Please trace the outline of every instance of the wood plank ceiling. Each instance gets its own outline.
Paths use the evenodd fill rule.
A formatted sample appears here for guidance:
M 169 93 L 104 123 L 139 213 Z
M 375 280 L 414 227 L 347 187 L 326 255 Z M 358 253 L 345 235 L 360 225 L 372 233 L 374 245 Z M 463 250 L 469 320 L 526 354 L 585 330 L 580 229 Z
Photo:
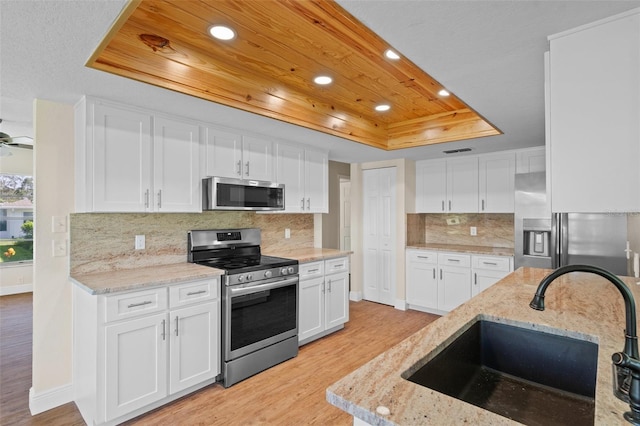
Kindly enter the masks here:
M 187 1 L 161 0 L 133 0 L 123 11 L 112 28 L 86 64 L 90 67 L 330 134 L 385 150 L 391 150 L 493 135 L 502 133 L 453 94 L 444 97 L 438 94 L 443 86 L 401 54 L 398 60 L 387 59 L 383 54 L 391 46 L 333 1 L 327 0 L 191 0 Z M 229 41 L 215 40 L 207 32 L 215 23 L 235 29 L 236 37 Z M 321 86 L 312 82 L 317 75 L 328 75 L 334 80 L 330 85 Z M 388 104 L 391 108 L 384 113 L 374 109 L 378 104 Z

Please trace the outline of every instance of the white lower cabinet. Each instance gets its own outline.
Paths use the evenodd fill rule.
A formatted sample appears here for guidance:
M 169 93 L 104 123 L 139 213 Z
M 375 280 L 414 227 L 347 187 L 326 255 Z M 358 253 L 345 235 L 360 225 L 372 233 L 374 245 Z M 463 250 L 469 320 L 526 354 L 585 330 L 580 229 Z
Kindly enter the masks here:
M 220 371 L 220 305 L 217 279 L 208 279 L 158 287 L 152 289 L 95 296 L 78 287 L 74 287 L 74 376 L 75 402 L 87 424 L 118 424 L 214 382 Z
M 341 329 L 349 319 L 349 260 L 347 256 L 315 262 L 301 263 L 299 270 L 300 281 L 299 290 L 299 343 L 302 345 Z
M 508 274 L 513 271 L 513 256 L 486 256 L 415 249 L 407 249 L 406 280 L 406 300 L 409 308 L 440 314 L 449 312 L 490 286 Z

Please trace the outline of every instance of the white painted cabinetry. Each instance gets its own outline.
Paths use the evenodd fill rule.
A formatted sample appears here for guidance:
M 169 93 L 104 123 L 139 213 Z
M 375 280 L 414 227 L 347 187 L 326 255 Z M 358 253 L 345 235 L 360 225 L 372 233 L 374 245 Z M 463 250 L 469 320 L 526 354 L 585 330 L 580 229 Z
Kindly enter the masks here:
M 420 161 L 416 163 L 416 209 L 418 213 L 478 212 L 478 158 L 474 156 L 448 160 L 441 159 Z
M 76 391 L 76 403 L 87 424 L 120 423 L 214 382 L 220 371 L 220 305 L 217 279 L 208 279 L 115 294 L 95 296 L 78 287 L 74 287 L 74 387 Z
M 438 314 L 444 314 L 454 309 L 513 271 L 513 256 L 492 256 L 423 250 L 419 249 L 406 249 L 406 301 L 410 309 L 415 309 Z
M 82 212 L 191 212 L 200 211 L 199 126 L 187 120 L 171 119 L 133 108 L 84 97 L 76 106 L 76 210 Z
M 285 212 L 328 213 L 328 153 L 303 148 L 299 146 L 282 143 L 278 143 L 276 149 L 276 181 L 285 185 Z
M 501 152 L 503 153 L 487 154 L 479 156 L 479 200 L 478 211 L 481 213 L 514 213 L 515 174 L 516 160 L 514 152 Z
M 554 212 L 640 212 L 640 127 L 637 122 L 640 115 L 640 8 L 628 12 L 549 37 L 550 43 L 548 109 L 551 186 L 551 207 Z M 604 82 L 606 90 L 598 90 L 594 98 L 594 88 L 601 88 Z
M 525 173 L 542 172 L 546 171 L 546 160 L 545 145 L 540 147 L 529 148 L 518 150 L 516 152 L 516 173 Z
M 347 256 L 319 261 L 301 263 L 299 269 L 300 287 L 299 302 L 299 341 L 301 345 L 305 344 L 343 328 L 345 323 L 349 321 L 349 260 Z
M 232 178 L 274 181 L 274 161 L 273 142 L 266 139 L 248 135 L 242 135 L 226 130 L 212 126 L 207 126 L 205 130 L 206 169 L 206 176 L 218 176 Z

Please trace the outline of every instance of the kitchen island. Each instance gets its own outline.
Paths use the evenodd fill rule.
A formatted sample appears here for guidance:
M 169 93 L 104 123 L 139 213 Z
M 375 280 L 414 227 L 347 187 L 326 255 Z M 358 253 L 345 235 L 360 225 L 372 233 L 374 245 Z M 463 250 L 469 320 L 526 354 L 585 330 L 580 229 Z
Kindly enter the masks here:
M 567 274 L 555 280 L 546 291 L 546 311 L 532 310 L 529 305 L 539 283 L 551 270 L 528 268 L 520 268 L 477 296 L 372 360 L 328 388 L 327 401 L 354 416 L 354 424 L 393 425 L 427 425 L 460 424 L 501 425 L 520 424 L 509 419 L 403 379 L 402 374 L 409 370 L 414 371 L 433 357 L 478 319 L 485 319 L 589 341 L 598 344 L 597 378 L 595 400 L 595 425 L 628 424 L 621 415 L 630 408 L 613 395 L 611 355 L 624 347 L 625 309 L 622 296 L 610 282 L 596 275 L 584 273 Z M 634 278 L 622 277 L 636 299 L 640 299 L 640 287 Z M 376 411 L 380 406 L 389 410 L 382 409 L 382 414 Z

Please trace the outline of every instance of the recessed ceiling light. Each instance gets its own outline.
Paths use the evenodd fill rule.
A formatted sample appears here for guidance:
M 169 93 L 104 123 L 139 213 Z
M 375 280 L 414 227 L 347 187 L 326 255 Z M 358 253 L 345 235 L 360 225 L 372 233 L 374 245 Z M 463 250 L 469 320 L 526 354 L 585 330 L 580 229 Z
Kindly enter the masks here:
M 313 79 L 316 84 L 323 85 L 327 85 L 331 83 L 333 81 L 331 77 L 327 76 L 319 76 Z
M 385 56 L 389 59 L 396 60 L 400 59 L 400 57 L 397 53 L 390 49 L 387 49 L 385 52 Z
M 390 109 L 390 105 L 386 104 L 380 104 L 375 107 L 375 110 L 381 112 L 387 111 Z
M 445 97 L 450 95 L 450 94 L 447 90 L 443 89 L 442 89 L 437 93 L 441 96 Z
M 209 28 L 209 33 L 215 38 L 221 40 L 230 40 L 235 38 L 236 34 L 234 30 L 228 27 L 220 25 L 214 25 Z

